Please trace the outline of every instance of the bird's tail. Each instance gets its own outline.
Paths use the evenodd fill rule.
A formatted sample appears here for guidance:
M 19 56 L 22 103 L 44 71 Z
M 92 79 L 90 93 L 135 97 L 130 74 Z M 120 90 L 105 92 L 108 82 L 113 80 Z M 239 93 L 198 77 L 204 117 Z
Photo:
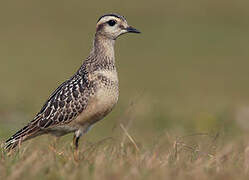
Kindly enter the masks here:
M 21 145 L 21 143 L 29 139 L 38 135 L 39 135 L 40 127 L 36 124 L 38 123 L 30 123 L 23 128 L 17 132 L 7 140 L 6 141 L 4 147 L 7 151 L 9 151 L 13 149 L 17 146 Z

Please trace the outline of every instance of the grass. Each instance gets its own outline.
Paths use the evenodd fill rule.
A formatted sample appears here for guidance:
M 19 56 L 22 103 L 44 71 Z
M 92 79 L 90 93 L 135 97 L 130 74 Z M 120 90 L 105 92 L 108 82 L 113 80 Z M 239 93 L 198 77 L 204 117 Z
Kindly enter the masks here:
M 248 179 L 249 148 L 247 138 L 248 136 L 236 141 L 223 142 L 223 139 L 216 134 L 212 135 L 204 133 L 195 134 L 179 137 L 165 133 L 158 137 L 154 145 L 149 148 L 138 142 L 136 146 L 127 135 L 126 131 L 121 138 L 105 138 L 93 143 L 85 141 L 80 148 L 80 161 L 76 162 L 73 157 L 73 151 L 70 145 L 65 143 L 51 144 L 47 141 L 41 142 L 37 140 L 26 144 L 18 151 L 9 156 L 3 151 L 1 152 L 0 163 L 0 178 L 5 179 L 93 179 L 187 179 Z

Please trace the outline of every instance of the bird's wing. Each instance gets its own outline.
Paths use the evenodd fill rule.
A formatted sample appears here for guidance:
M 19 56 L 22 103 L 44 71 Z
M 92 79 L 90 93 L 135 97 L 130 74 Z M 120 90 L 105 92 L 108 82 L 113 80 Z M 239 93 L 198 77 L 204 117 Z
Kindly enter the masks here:
M 37 125 L 38 126 L 43 129 L 45 129 L 53 126 L 58 125 L 66 124 L 70 122 L 86 108 L 87 103 L 88 99 L 88 94 L 89 96 L 87 85 L 85 80 L 84 82 L 84 78 L 78 78 L 76 75 L 75 77 L 61 84 L 52 94 L 44 105 L 41 110 L 34 119 L 33 121 L 37 121 L 36 119 L 38 119 Z

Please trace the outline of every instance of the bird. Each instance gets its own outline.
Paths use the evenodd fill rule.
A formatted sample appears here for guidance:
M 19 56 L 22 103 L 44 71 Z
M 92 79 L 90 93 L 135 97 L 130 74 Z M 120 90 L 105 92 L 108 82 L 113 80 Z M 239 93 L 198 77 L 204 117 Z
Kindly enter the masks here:
M 131 33 L 140 33 L 140 31 L 133 27 L 129 26 L 125 17 L 115 13 L 108 13 L 110 14 L 105 14 L 98 19 L 92 49 L 89 55 L 82 63 L 78 70 L 67 80 L 60 85 L 49 97 L 35 117 L 25 126 L 8 139 L 5 143 L 5 149 L 9 151 L 21 145 L 25 141 L 44 134 L 50 134 L 56 137 L 60 137 L 69 133 L 74 133 L 73 140 L 73 145 L 76 152 L 78 151 L 80 137 L 86 133 L 96 123 L 110 113 L 118 101 L 119 93 L 119 84 L 117 71 L 115 63 L 114 47 L 116 39 L 122 34 Z

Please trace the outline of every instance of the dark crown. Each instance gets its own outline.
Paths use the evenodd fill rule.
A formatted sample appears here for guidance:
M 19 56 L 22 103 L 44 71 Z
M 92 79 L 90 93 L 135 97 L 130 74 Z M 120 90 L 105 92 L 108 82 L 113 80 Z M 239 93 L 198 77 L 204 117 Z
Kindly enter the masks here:
M 111 14 L 106 14 L 100 17 L 97 22 L 98 22 L 104 17 L 108 16 L 112 16 L 123 20 L 126 21 L 125 17 L 122 16 L 118 14 L 114 13 L 109 13 Z

